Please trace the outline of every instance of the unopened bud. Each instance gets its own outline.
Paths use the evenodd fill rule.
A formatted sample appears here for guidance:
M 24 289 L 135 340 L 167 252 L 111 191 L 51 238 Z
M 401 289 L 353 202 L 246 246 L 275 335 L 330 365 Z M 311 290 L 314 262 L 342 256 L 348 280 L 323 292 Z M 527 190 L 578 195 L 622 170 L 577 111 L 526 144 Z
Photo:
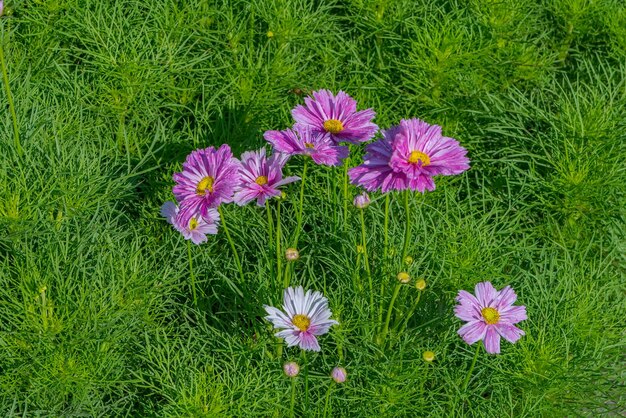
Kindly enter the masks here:
M 397 276 L 397 280 L 401 283 L 405 284 L 410 282 L 411 278 L 409 274 L 406 272 L 399 272 Z
M 415 286 L 417 290 L 422 291 L 426 288 L 426 282 L 424 279 L 420 279 L 416 282 Z
M 429 363 L 435 360 L 435 353 L 432 351 L 425 351 L 423 354 L 423 360 Z
M 369 196 L 367 193 L 363 192 L 362 194 L 356 196 L 353 201 L 354 206 L 360 209 L 364 209 L 368 207 L 371 201 Z
M 300 369 L 297 363 L 293 362 L 288 362 L 284 364 L 283 369 L 286 376 L 291 377 L 296 377 L 299 373 Z
M 285 252 L 285 258 L 289 261 L 295 261 L 299 259 L 299 253 L 297 249 L 293 248 L 288 248 Z
M 346 381 L 347 377 L 347 371 L 342 367 L 336 367 L 332 370 L 331 375 L 332 379 L 337 383 L 343 383 Z

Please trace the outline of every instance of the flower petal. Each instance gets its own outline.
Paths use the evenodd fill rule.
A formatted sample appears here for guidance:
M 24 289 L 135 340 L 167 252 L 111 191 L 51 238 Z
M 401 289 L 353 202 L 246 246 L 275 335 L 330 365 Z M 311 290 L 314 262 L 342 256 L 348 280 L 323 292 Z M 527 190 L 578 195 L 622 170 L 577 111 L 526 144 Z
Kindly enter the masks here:
M 474 321 L 468 323 L 464 325 L 458 330 L 458 334 L 463 338 L 465 342 L 471 345 L 480 340 L 484 338 L 485 333 L 487 327 L 485 323 L 481 321 Z
M 496 330 L 494 326 L 487 326 L 486 332 L 484 338 L 484 343 L 487 353 L 492 354 L 500 354 L 500 336 Z

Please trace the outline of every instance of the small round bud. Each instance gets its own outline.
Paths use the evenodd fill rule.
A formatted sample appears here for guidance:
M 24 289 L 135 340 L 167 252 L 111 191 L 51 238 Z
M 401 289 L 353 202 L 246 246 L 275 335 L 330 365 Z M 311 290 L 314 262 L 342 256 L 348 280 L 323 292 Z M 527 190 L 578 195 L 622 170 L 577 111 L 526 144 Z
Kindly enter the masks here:
M 332 379 L 337 383 L 343 383 L 346 381 L 347 377 L 347 371 L 342 367 L 336 367 L 332 370 L 331 375 Z
M 409 266 L 413 264 L 414 261 L 412 257 L 411 256 L 407 256 L 404 260 L 405 265 Z
M 422 291 L 426 288 L 426 281 L 423 279 L 419 279 L 416 283 L 415 287 L 416 287 L 417 290 Z
M 423 360 L 429 363 L 435 360 L 435 353 L 432 351 L 425 351 L 423 354 Z
M 268 31 L 267 33 L 267 37 L 270 38 L 274 37 L 274 33 L 272 31 Z
M 394 257 L 396 254 L 396 249 L 392 247 L 391 246 L 388 250 L 388 256 L 390 257 Z
M 401 283 L 405 284 L 410 282 L 411 280 L 411 278 L 407 272 L 399 272 L 397 276 L 397 280 Z
M 371 201 L 369 196 L 367 193 L 363 192 L 362 194 L 356 196 L 353 201 L 354 206 L 360 209 L 364 209 L 368 207 Z
M 297 363 L 293 362 L 288 362 L 284 364 L 283 369 L 286 376 L 291 377 L 296 377 L 299 373 L 300 369 Z
M 299 259 L 300 258 L 298 250 L 294 248 L 288 248 L 285 252 L 285 258 L 289 261 L 295 261 Z
M 281 200 L 286 200 L 287 198 L 287 194 L 283 191 L 282 190 L 280 196 L 278 196 L 278 199 Z
M 362 246 L 364 245 L 357 245 L 356 249 L 358 254 L 363 254 L 365 251 L 364 247 Z
M 39 290 L 39 293 L 43 293 L 47 291 L 47 286 L 43 285 L 41 286 L 40 286 L 38 290 Z

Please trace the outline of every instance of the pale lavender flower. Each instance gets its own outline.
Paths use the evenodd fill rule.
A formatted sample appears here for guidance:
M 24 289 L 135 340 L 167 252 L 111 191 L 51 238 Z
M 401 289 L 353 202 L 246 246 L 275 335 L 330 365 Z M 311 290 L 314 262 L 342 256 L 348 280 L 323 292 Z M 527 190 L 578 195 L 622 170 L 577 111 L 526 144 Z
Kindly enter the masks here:
M 512 306 L 518 297 L 509 285 L 498 292 L 490 282 L 480 282 L 475 287 L 475 296 L 463 290 L 460 291 L 456 299 L 460 304 L 455 307 L 455 315 L 460 319 L 468 322 L 457 331 L 465 342 L 471 345 L 483 339 L 486 351 L 491 354 L 500 354 L 500 336 L 512 343 L 517 342 L 525 333 L 514 324 L 527 319 L 526 306 Z
M 273 147 L 275 151 L 281 153 L 289 155 L 301 155 L 310 156 L 316 164 L 331 166 L 336 166 L 341 164 L 344 159 L 348 156 L 349 150 L 347 146 L 339 146 L 334 143 L 328 134 L 318 133 L 312 132 L 310 128 L 294 126 L 294 129 L 288 129 L 281 131 L 265 131 L 264 137 Z
M 341 367 L 334 367 L 331 373 L 331 376 L 334 381 L 339 384 L 344 383 L 347 379 L 347 372 L 345 368 Z
M 354 206 L 360 209 L 364 209 L 368 207 L 371 201 L 369 195 L 364 192 L 359 195 L 356 196 L 353 201 Z
M 160 213 L 177 231 L 181 233 L 186 240 L 190 240 L 197 245 L 207 241 L 207 234 L 217 234 L 218 230 L 218 224 L 220 219 L 218 211 L 214 209 L 208 209 L 207 216 L 198 218 L 192 217 L 188 222 L 182 222 L 179 213 L 179 208 L 175 203 L 168 201 L 162 205 Z
M 256 199 L 259 206 L 264 206 L 267 199 L 281 196 L 281 191 L 277 188 L 300 179 L 299 177 L 293 176 L 283 178 L 282 169 L 288 159 L 287 155 L 274 153 L 271 157 L 267 158 L 265 148 L 262 148 L 258 151 L 250 151 L 243 153 L 241 158 L 240 177 L 240 182 L 235 192 L 234 198 L 234 202 L 241 206 L 246 204 Z
M 320 292 L 308 290 L 305 292 L 301 286 L 296 288 L 290 287 L 284 290 L 283 311 L 271 306 L 263 305 L 268 315 L 264 318 L 273 323 L 274 327 L 282 330 L 275 334 L 278 338 L 283 338 L 289 347 L 298 345 L 302 350 L 320 351 L 320 347 L 316 337 L 328 332 L 330 327 L 339 323 L 329 318 L 332 314 L 328 306 L 328 301 Z
M 329 90 L 324 89 L 312 93 L 312 97 L 305 98 L 305 106 L 299 105 L 292 110 L 292 115 L 297 125 L 307 126 L 315 132 L 328 134 L 335 144 L 342 142 L 358 143 L 367 141 L 373 138 L 379 127 L 371 121 L 376 113 L 371 109 L 357 111 L 357 102 L 343 91 L 339 91 L 335 97 Z

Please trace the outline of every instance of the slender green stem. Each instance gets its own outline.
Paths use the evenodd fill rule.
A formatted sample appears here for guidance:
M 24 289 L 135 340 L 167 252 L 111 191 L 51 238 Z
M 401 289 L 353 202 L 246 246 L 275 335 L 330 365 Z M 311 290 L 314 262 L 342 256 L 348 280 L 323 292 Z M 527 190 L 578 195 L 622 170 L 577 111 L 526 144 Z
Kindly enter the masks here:
M 278 201 L 277 206 L 276 234 L 276 250 L 277 266 L 276 283 L 280 283 L 282 272 L 282 261 L 281 242 L 282 238 L 281 236 L 282 232 L 281 221 L 281 203 L 282 202 Z
M 343 228 L 346 232 L 348 221 L 347 223 L 348 217 L 348 203 L 349 199 L 348 192 L 348 165 L 344 160 L 343 185 L 343 193 L 344 197 L 343 202 Z
M 295 414 L 295 410 L 294 412 L 295 404 L 296 384 L 296 378 L 294 377 L 290 379 L 292 380 L 291 388 L 291 392 L 290 411 L 290 417 L 294 418 Z
M 388 234 L 389 219 L 390 201 L 390 195 L 388 192 L 385 196 L 384 223 L 384 249 L 383 258 L 385 261 L 385 267 L 389 257 Z M 383 309 L 384 309 L 383 304 L 386 284 L 386 280 L 382 280 L 380 288 L 378 320 L 378 323 L 382 325 Z
M 303 361 L 304 372 L 305 388 L 305 410 L 308 414 L 309 408 L 309 374 L 309 365 L 307 359 L 306 351 L 302 349 Z
M 364 259 L 365 267 L 368 278 L 369 289 L 370 297 L 370 309 L 374 309 L 374 298 L 373 291 L 374 293 L 372 278 L 369 264 L 367 246 L 367 239 L 365 222 L 363 209 L 359 209 L 361 224 L 361 233 Z
M 2 30 L 2 38 L 0 38 L 0 65 L 2 70 L 3 80 L 7 97 L 10 112 L 12 117 L 14 136 L 14 140 L 15 146 L 19 156 L 23 156 L 23 151 L 20 140 L 16 113 L 13 99 L 9 83 L 8 72 L 4 55 L 4 30 Z
M 194 307 L 196 308 L 198 307 L 197 298 L 196 285 L 195 276 L 193 268 L 192 257 L 191 248 L 191 244 L 189 240 L 187 240 L 187 250 L 188 256 L 189 266 L 191 281 L 191 285 L 194 303 Z
M 391 317 L 396 299 L 397 299 L 401 287 L 401 283 L 397 283 L 392 296 L 386 316 L 384 327 L 382 331 L 381 338 L 381 344 L 384 344 L 388 331 Z
M 403 246 L 401 262 L 403 263 L 407 255 L 408 250 L 408 246 L 411 228 L 411 220 L 409 204 L 409 200 L 410 190 L 406 190 L 404 197 L 404 204 L 406 217 L 404 242 Z
M 467 375 L 465 379 L 463 389 L 463 393 L 466 390 L 468 385 L 474 368 L 478 357 L 481 345 L 482 345 L 480 340 L 477 344 L 477 345 L 474 357 Z
M 308 158 L 305 158 L 304 163 L 303 170 L 301 178 L 301 184 L 300 195 L 299 208 L 297 214 L 297 226 L 294 241 L 293 247 L 297 249 L 298 240 L 300 235 L 302 224 L 303 205 L 304 199 L 304 195 L 306 175 L 308 163 Z
M 385 196 L 384 222 L 384 256 L 386 259 L 389 255 L 388 239 L 389 235 L 388 233 L 389 217 L 390 199 L 390 195 L 388 192 Z
M 329 387 L 328 387 L 325 399 L 325 404 L 324 408 L 323 417 L 327 417 L 328 416 L 330 400 L 330 395 L 333 387 L 333 383 L 331 380 L 329 383 Z
M 240 259 L 233 240 L 232 240 L 223 210 L 222 210 L 221 206 L 218 206 L 218 210 L 220 215 L 222 226 L 223 227 L 230 245 L 232 250 L 242 283 L 245 283 L 245 278 L 242 267 Z
M 273 241 L 273 225 L 272 212 L 270 206 L 269 201 L 267 201 L 265 207 L 266 205 L 266 210 L 268 226 L 268 235 L 270 246 Z

